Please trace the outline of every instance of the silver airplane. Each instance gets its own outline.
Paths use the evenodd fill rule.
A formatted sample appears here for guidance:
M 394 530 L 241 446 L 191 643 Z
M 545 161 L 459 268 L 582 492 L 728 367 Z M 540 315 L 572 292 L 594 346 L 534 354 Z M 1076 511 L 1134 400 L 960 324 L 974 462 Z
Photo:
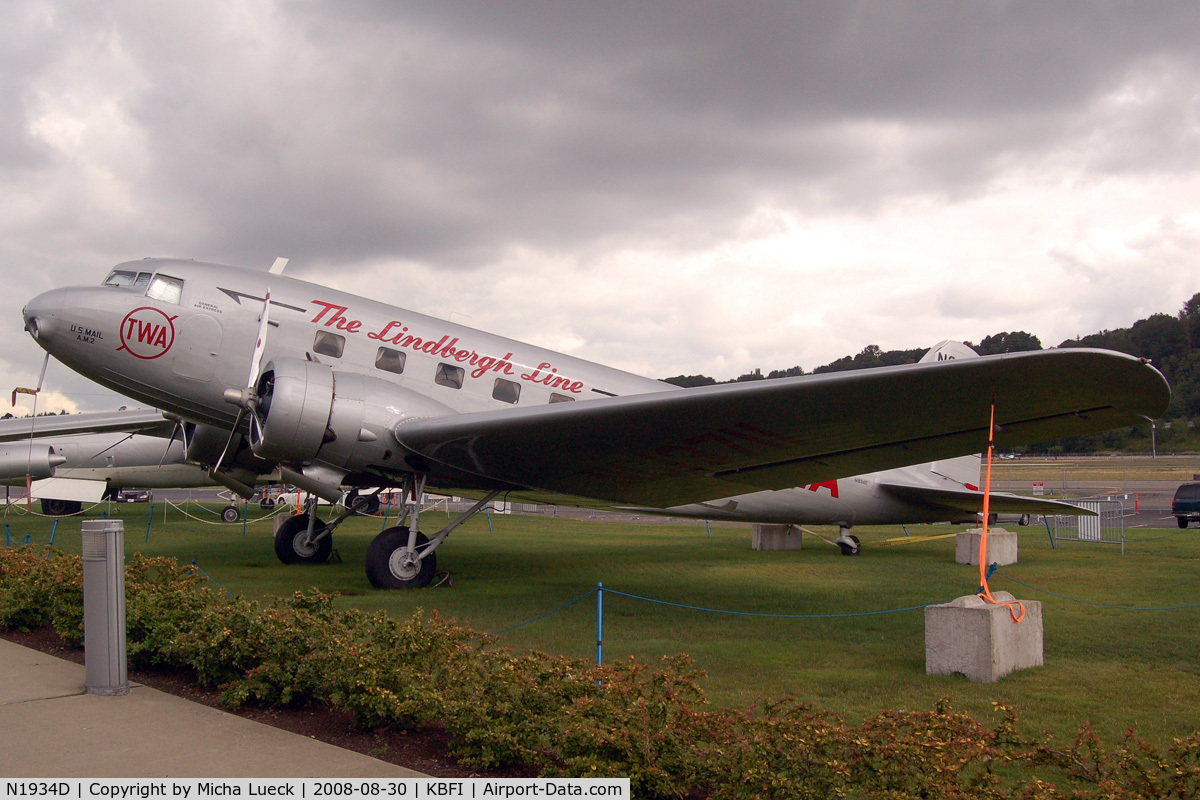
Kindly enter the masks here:
M 720 504 L 700 503 L 663 509 L 630 508 L 637 513 L 739 522 L 770 522 L 795 525 L 837 525 L 841 531 L 836 543 L 846 555 L 858 554 L 860 544 L 850 528 L 855 525 L 909 524 L 936 522 L 974 522 L 982 506 L 979 454 L 769 492 L 759 492 L 723 500 Z M 0 445 L 0 482 L 21 486 L 31 476 L 33 496 L 39 498 L 43 513 L 56 515 L 79 513 L 83 501 L 94 502 L 124 488 L 210 487 L 217 485 L 204 469 L 187 462 L 178 427 L 171 427 L 172 438 L 164 440 L 168 427 L 165 423 L 157 435 L 100 433 L 38 439 L 36 445 L 23 433 L 21 441 Z M 1095 513 L 1063 502 L 994 492 L 989 500 L 994 514 L 1044 515 L 1057 514 L 1090 515 Z M 959 342 L 943 341 L 931 347 L 921 363 L 979 356 Z M 14 426 L 29 427 L 25 421 L 0 420 L 0 440 Z M 232 504 L 222 511 L 228 521 L 238 521 L 242 513 Z
M 436 570 L 436 550 L 455 528 L 501 493 L 530 502 L 657 509 L 745 507 L 747 495 L 812 486 L 923 462 L 940 462 L 986 450 L 993 406 L 997 446 L 1008 447 L 1136 424 L 1161 415 L 1171 394 L 1164 377 L 1143 359 L 1097 349 L 1052 350 L 686 389 L 282 275 L 278 263 L 268 272 L 184 260 L 148 259 L 117 265 L 99 286 L 54 289 L 31 300 L 24 309 L 25 328 L 48 353 L 86 377 L 164 412 L 182 428 L 186 461 L 204 466 L 214 480 L 248 497 L 258 476 L 278 469 L 282 480 L 334 501 L 344 488 L 403 487 L 410 507 L 400 524 L 381 532 L 368 548 L 365 572 L 374 587 L 409 588 L 427 585 Z M 295 517 L 276 532 L 275 553 L 288 562 L 325 560 L 341 517 L 326 524 L 311 515 Z M 60 432 L 162 429 L 163 412 L 139 411 L 62 418 Z M 426 490 L 479 497 L 478 502 L 431 537 L 420 531 L 419 510 Z

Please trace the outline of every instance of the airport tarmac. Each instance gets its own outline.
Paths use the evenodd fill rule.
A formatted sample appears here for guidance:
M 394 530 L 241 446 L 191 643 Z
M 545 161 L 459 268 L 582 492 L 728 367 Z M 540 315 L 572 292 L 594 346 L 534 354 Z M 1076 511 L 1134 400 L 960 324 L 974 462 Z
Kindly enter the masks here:
M 0 643 L 0 776 L 27 778 L 306 778 L 422 778 L 422 773 L 202 705 L 132 682 L 130 693 L 119 697 L 87 694 L 85 667 L 5 640 Z

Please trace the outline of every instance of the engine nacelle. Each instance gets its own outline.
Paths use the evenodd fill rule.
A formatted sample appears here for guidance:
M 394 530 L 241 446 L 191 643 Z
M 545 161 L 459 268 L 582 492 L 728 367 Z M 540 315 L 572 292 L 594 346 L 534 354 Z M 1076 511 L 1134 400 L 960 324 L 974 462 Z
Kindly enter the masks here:
M 34 444 L 31 449 L 29 443 L 10 446 L 0 449 L 0 479 L 7 479 L 23 478 L 27 473 L 33 481 L 53 477 L 55 468 L 66 461 L 66 457 L 55 452 L 52 446 Z
M 187 429 L 187 448 L 185 454 L 186 460 L 195 463 L 210 466 L 216 463 L 230 441 L 230 436 L 228 431 L 205 424 L 197 424 Z M 236 446 L 240 440 L 239 436 L 232 444 L 232 449 L 236 450 Z
M 400 459 L 390 430 L 398 421 L 411 417 L 439 416 L 454 413 L 452 409 L 425 396 L 386 380 L 356 373 L 335 372 L 328 365 L 291 358 L 280 358 L 267 363 L 257 388 L 262 426 L 261 437 L 252 432 L 251 448 L 261 459 L 289 464 L 306 464 L 318 459 L 329 465 L 351 471 L 370 465 L 386 464 L 392 458 Z
M 293 358 L 281 358 L 267 363 L 258 383 L 259 413 L 263 419 L 261 436 L 251 427 L 251 446 L 254 454 L 268 461 L 311 461 L 325 440 L 333 402 L 334 383 L 332 370 L 326 365 Z

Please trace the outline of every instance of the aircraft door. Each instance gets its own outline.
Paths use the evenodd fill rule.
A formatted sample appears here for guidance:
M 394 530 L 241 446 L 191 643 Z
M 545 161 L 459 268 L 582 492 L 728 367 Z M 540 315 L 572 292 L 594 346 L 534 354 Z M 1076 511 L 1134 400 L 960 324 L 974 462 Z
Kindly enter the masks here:
M 205 381 L 212 379 L 221 349 L 223 333 L 221 326 L 214 318 L 206 314 L 197 314 L 190 317 L 180 325 L 177 332 L 173 368 L 174 374 L 182 377 Z

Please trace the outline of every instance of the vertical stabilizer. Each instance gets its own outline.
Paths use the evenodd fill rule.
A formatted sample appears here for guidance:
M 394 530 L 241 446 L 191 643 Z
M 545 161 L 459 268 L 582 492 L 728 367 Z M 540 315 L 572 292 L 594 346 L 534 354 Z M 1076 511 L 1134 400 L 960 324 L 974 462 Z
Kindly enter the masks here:
M 918 363 L 934 362 L 979 357 L 975 351 L 963 343 L 950 340 L 942 340 L 933 346 Z
M 979 481 L 981 461 L 980 455 L 969 455 L 951 459 L 945 459 L 929 464 L 929 471 L 933 473 L 969 487 L 976 488 Z M 919 363 L 936 362 L 979 357 L 974 350 L 963 343 L 951 340 L 943 340 L 935 344 L 925 355 Z

